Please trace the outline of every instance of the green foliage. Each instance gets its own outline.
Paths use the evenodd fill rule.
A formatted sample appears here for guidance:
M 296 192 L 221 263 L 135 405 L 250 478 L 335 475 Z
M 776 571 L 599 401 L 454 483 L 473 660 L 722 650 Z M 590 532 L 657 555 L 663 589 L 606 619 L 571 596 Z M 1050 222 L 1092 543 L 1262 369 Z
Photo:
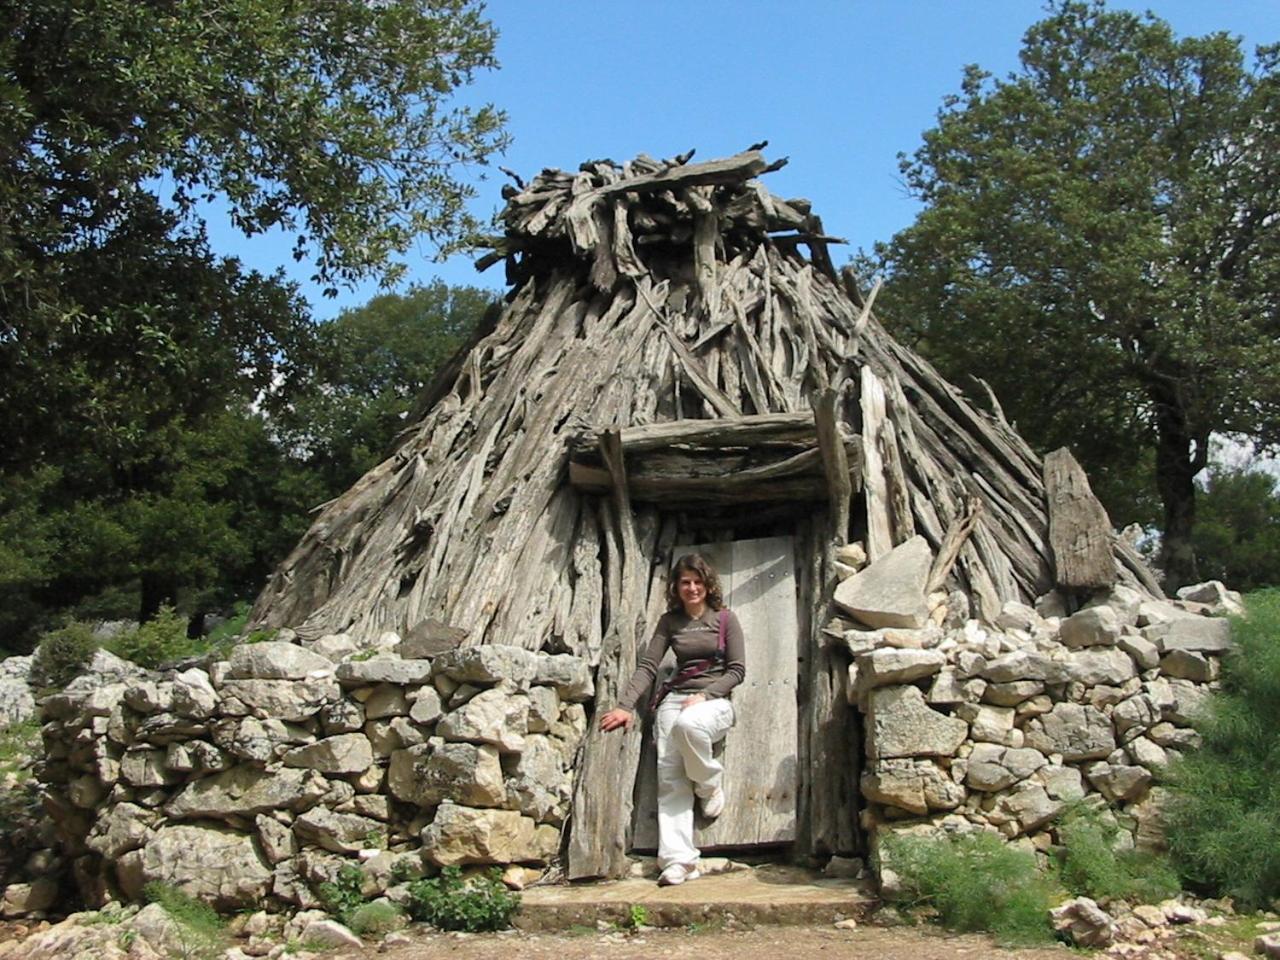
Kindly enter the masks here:
M 1212 708 L 1196 721 L 1203 745 L 1173 765 L 1170 785 L 1172 792 L 1167 833 L 1175 863 L 1191 885 L 1234 897 L 1243 906 L 1262 907 L 1280 895 L 1280 789 L 1275 774 L 1280 756 L 1280 589 L 1269 589 L 1246 596 L 1248 619 L 1232 619 L 1235 649 L 1223 659 L 1222 688 L 1212 699 Z
M 327 912 L 344 924 L 349 926 L 351 919 L 358 909 L 367 902 L 362 890 L 364 883 L 364 875 L 360 868 L 350 864 L 345 864 L 339 868 L 334 880 L 320 884 L 317 893 Z
M 247 601 L 240 600 L 234 604 L 231 615 L 224 621 L 206 634 L 205 641 L 211 649 L 218 649 L 232 645 L 243 633 L 251 610 L 251 604 Z
M 1280 224 L 1275 198 L 1280 192 L 1280 47 L 1264 48 L 1248 67 L 1237 39 L 1222 34 L 1180 39 L 1156 16 L 1109 10 L 1100 2 L 1057 0 L 1024 37 L 1020 69 L 1002 79 L 969 67 L 959 94 L 947 98 L 921 149 L 901 163 L 907 186 L 925 206 L 914 224 L 883 245 L 864 266 L 886 270 L 890 279 L 876 305 L 897 334 L 912 341 L 958 383 L 986 377 L 1018 430 L 1043 449 L 1069 444 L 1095 480 L 1116 524 L 1152 519 L 1140 514 L 1146 497 L 1160 495 L 1165 570 L 1179 582 L 1195 572 L 1189 550 L 1196 473 L 1205 466 L 1212 432 L 1238 432 L 1265 444 L 1280 438 Z
M 371 938 L 380 937 L 404 926 L 406 920 L 403 913 L 395 904 L 385 901 L 375 901 L 358 906 L 351 914 L 348 925 L 351 930 L 361 937 Z
M 1115 821 L 1096 808 L 1079 803 L 1064 814 L 1057 826 L 1062 845 L 1059 863 L 1059 876 L 1064 886 L 1073 894 L 1087 896 L 1095 900 L 1125 900 L 1144 903 L 1154 903 L 1176 895 L 1181 888 L 1178 876 L 1167 857 L 1130 850 L 1116 851 L 1115 844 L 1121 830 Z
M 1213 465 L 1202 485 L 1192 537 L 1202 578 L 1220 580 L 1234 590 L 1249 591 L 1268 586 L 1280 586 L 1280 481 L 1264 471 Z
M 174 922 L 181 938 L 180 956 L 185 960 L 210 960 L 221 955 L 226 947 L 225 923 L 213 907 L 175 887 L 157 882 L 146 884 L 143 893 L 148 902 L 159 904 Z
M 649 915 L 646 907 L 642 904 L 631 904 L 628 911 L 627 924 L 628 928 L 632 930 L 636 930 L 649 924 Z
M 32 718 L 0 729 L 0 776 L 16 774 L 20 776 L 24 775 L 31 759 L 40 752 L 41 744 L 40 732 L 41 726 L 37 719 Z
M 154 619 L 142 624 L 137 629 L 125 631 L 111 638 L 105 643 L 105 647 L 114 654 L 149 669 L 153 669 L 207 650 L 207 643 L 201 638 L 187 638 L 187 618 L 180 615 L 170 606 L 163 606 Z
M 1049 942 L 1055 938 L 1047 915 L 1055 900 L 1055 885 L 1038 870 L 1034 855 L 1007 845 L 1000 837 L 983 831 L 944 839 L 930 839 L 898 835 L 884 838 L 881 860 L 901 878 L 902 900 L 909 905 L 930 907 L 944 926 L 960 931 L 990 931 L 1000 942 L 1015 944 Z
M 61 627 L 43 634 L 35 651 L 31 669 L 31 681 L 35 686 L 64 687 L 83 669 L 100 645 L 90 625 L 79 621 L 70 621 Z
M 519 894 L 507 890 L 501 879 L 501 872 L 495 868 L 484 874 L 475 876 L 464 882 L 459 867 L 445 867 L 439 876 L 416 881 L 409 886 L 409 913 L 414 920 L 429 923 L 442 930 L 458 930 L 472 932 L 501 930 L 509 926 L 511 917 L 520 906 Z

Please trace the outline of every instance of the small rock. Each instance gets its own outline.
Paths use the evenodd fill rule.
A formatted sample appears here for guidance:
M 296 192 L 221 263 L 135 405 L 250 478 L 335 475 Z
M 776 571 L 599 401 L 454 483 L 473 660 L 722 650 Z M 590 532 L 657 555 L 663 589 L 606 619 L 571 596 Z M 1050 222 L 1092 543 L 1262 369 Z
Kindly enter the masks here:
M 304 946 L 334 948 L 346 948 L 363 949 L 363 942 L 346 926 L 332 919 L 313 920 L 304 928 L 300 939 Z
M 1111 944 L 1113 937 L 1113 923 L 1108 914 L 1099 908 L 1095 901 L 1086 897 L 1079 897 L 1066 902 L 1059 907 L 1049 911 L 1056 931 L 1066 934 L 1074 945 L 1083 947 L 1102 948 Z
M 850 930 L 856 929 L 858 925 L 856 920 L 852 918 L 847 918 L 834 922 L 835 929 Z

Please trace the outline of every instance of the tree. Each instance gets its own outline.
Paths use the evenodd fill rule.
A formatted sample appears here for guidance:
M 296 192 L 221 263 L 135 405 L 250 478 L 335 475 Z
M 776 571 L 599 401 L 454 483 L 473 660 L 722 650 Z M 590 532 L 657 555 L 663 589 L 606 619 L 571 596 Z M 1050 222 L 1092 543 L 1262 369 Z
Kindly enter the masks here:
M 1162 565 L 1174 585 L 1197 578 L 1192 542 L 1196 474 L 1206 466 L 1210 435 L 1217 431 L 1247 435 L 1264 449 L 1280 440 L 1280 171 L 1280 48 L 1262 48 L 1247 68 L 1238 41 L 1222 33 L 1181 40 L 1158 18 L 1106 10 L 1101 3 L 1059 2 L 1025 35 L 1020 69 L 1001 81 L 969 66 L 959 95 L 947 98 L 922 146 L 901 164 L 908 189 L 926 205 L 914 224 L 875 251 L 889 279 L 881 306 L 886 319 L 956 379 L 972 374 L 987 378 L 1024 435 L 1044 447 L 1070 443 L 1093 474 L 1115 520 L 1135 520 L 1136 479 L 1152 476 L 1162 507 Z
M 1200 501 L 1193 531 L 1193 542 L 1202 576 L 1223 581 L 1230 588 L 1246 592 L 1260 588 L 1280 586 L 1280 480 L 1263 470 L 1213 465 L 1201 485 Z
M 309 390 L 277 418 L 289 447 L 319 475 L 332 496 L 342 491 L 388 454 L 398 433 L 407 425 L 409 414 L 436 372 L 462 347 L 496 299 L 492 292 L 472 287 L 449 287 L 439 281 L 410 289 L 409 293 L 380 295 L 362 307 L 343 311 L 339 317 L 319 330 Z
M 475 0 L 337 0 L 327 3 L 281 4 L 257 1 L 16 0 L 0 10 L 0 430 L 0 488 L 5 503 L 47 512 L 82 527 L 80 545 L 98 545 L 83 580 L 69 574 L 66 553 L 21 549 L 4 564 L 47 602 L 74 603 L 101 586 L 104 568 L 137 574 L 144 617 L 181 586 L 197 587 L 205 568 L 180 556 L 222 520 L 177 516 L 195 491 L 231 492 L 182 457 L 231 455 L 223 440 L 228 416 L 251 433 L 250 403 L 269 411 L 286 407 L 315 363 L 315 332 L 305 306 L 280 275 L 264 277 L 210 251 L 198 205 L 218 198 L 245 234 L 281 227 L 297 235 L 296 257 L 314 262 L 317 280 L 333 286 L 376 274 L 394 281 L 397 256 L 421 236 L 444 248 L 463 242 L 474 229 L 461 172 L 504 145 L 503 116 L 490 107 L 454 108 L 452 95 L 480 69 L 493 67 L 494 32 Z M 49 543 L 68 544 L 55 529 Z

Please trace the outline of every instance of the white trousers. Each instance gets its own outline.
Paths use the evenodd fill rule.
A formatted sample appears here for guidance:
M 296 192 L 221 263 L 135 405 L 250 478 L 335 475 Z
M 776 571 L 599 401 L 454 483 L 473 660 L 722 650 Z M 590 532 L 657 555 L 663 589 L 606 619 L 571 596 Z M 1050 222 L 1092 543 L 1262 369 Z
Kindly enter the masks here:
M 734 721 L 733 707 L 727 698 L 708 699 L 685 710 L 681 707 L 690 694 L 673 692 L 663 699 L 656 713 L 654 731 L 657 749 L 658 853 L 659 867 L 664 868 L 674 863 L 693 865 L 701 855 L 693 843 L 694 810 L 695 796 L 706 797 L 722 784 L 723 766 L 713 755 L 714 744 L 724 738 Z

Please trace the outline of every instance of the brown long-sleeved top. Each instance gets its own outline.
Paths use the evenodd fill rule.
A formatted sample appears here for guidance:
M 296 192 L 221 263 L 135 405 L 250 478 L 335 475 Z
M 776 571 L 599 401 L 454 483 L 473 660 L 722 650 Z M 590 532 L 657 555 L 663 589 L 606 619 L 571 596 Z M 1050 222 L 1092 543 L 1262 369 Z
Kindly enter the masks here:
M 668 647 L 675 651 L 678 672 L 691 660 L 714 659 L 718 646 L 719 612 L 708 607 L 700 618 L 694 619 L 682 610 L 669 611 L 660 618 L 649 642 L 640 655 L 636 669 L 619 699 L 619 706 L 633 711 L 652 684 Z M 673 689 L 685 692 L 701 692 L 710 697 L 725 697 L 745 678 L 745 643 L 742 628 L 736 616 L 729 610 L 726 626 L 725 660 L 714 664 L 705 672 L 686 680 Z

